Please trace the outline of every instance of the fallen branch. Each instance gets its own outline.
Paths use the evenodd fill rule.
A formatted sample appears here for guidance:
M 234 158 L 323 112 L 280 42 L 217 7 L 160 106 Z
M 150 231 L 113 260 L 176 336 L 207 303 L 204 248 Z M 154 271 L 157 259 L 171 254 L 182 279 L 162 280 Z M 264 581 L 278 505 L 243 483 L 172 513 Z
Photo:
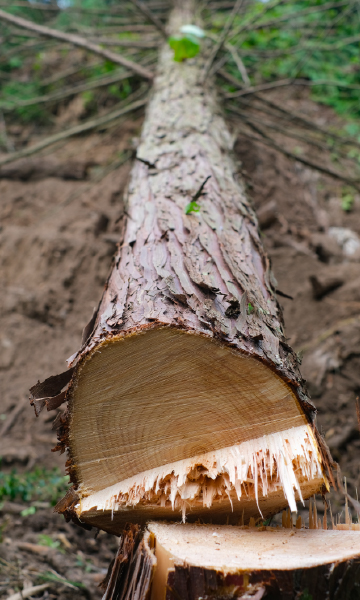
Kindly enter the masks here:
M 326 86 L 333 86 L 356 90 L 360 90 L 360 85 L 354 85 L 343 83 L 339 81 L 329 80 L 319 80 L 311 81 L 309 80 L 289 78 L 275 81 L 241 89 L 237 92 L 232 92 L 224 95 L 227 98 L 235 98 L 263 91 L 265 91 L 277 88 L 291 85 L 310 86 L 310 87 L 323 85 Z
M 253 30 L 254 24 L 269 11 L 283 4 L 287 0 L 278 0 L 273 3 L 269 3 L 260 14 L 256 14 L 245 25 L 241 25 L 238 29 L 231 33 L 231 38 L 232 38 L 239 34 L 249 30 Z
M 266 28 L 275 27 L 280 23 L 286 22 L 295 18 L 302 17 L 315 12 L 323 12 L 334 8 L 338 8 L 349 5 L 349 0 L 343 0 L 340 2 L 329 2 L 323 5 L 312 6 L 306 9 L 299 11 L 295 11 L 274 19 L 264 22 L 265 23 L 253 24 L 251 27 L 251 31 L 253 31 Z M 239 34 L 240 30 L 230 35 L 232 38 Z M 246 28 L 242 28 L 242 31 L 248 30 L 248 25 L 246 25 Z
M 242 56 L 258 57 L 261 58 L 270 59 L 285 56 L 303 51 L 307 53 L 316 51 L 327 52 L 332 52 L 341 48 L 344 46 L 360 41 L 360 36 L 358 35 L 350 36 L 339 41 L 333 44 L 320 44 L 318 40 L 319 36 L 315 34 L 313 38 L 314 42 L 308 43 L 299 43 L 287 48 L 284 48 L 267 51 L 268 50 L 258 50 L 253 48 L 241 51 Z
M 80 6 L 69 6 L 65 9 L 60 9 L 58 5 L 54 4 L 37 2 L 31 2 L 31 4 L 27 1 L 21 1 L 21 0 L 10 6 L 13 8 L 23 7 L 25 8 L 39 10 L 47 12 L 51 12 L 80 13 L 94 15 L 119 15 L 123 14 L 123 2 L 121 7 L 97 8 L 89 8 L 87 9 Z M 148 2 L 147 6 L 154 8 L 164 7 L 165 9 L 169 8 L 169 3 L 154 3 Z M 8 8 L 10 3 L 0 3 L 0 7 Z
M 285 79 L 272 82 L 266 83 L 241 89 L 237 92 L 233 92 L 225 94 L 225 98 L 236 98 L 247 95 L 252 94 L 259 92 L 286 86 L 292 85 L 294 80 L 290 78 Z
M 28 403 L 27 398 L 24 398 L 18 402 L 10 413 L 7 417 L 0 430 L 0 439 L 4 437 L 11 428 L 15 422 L 18 416 L 23 410 Z
M 48 137 L 42 140 L 38 143 L 19 151 L 8 155 L 0 160 L 0 166 L 7 164 L 21 158 L 33 155 L 47 147 L 63 140 L 86 132 L 108 123 L 123 115 L 143 107 L 147 102 L 147 98 L 138 100 L 127 106 L 106 114 L 96 119 L 92 119 L 86 122 Z
M 135 48 L 146 49 L 150 49 L 159 47 L 159 43 L 158 38 L 154 38 L 148 41 L 146 40 L 117 39 L 99 38 L 91 40 L 94 43 L 110 46 Z
M 157 28 L 165 39 L 167 39 L 167 33 L 163 23 L 159 20 L 157 16 L 153 14 L 149 8 L 144 3 L 139 0 L 130 0 L 142 14 Z
M 260 138 L 249 134 L 241 130 L 241 134 L 254 141 L 259 142 L 271 147 L 288 157 L 333 178 L 352 186 L 360 192 L 360 180 L 346 177 L 332 170 L 312 162 L 297 155 L 287 150 L 276 143 L 259 128 L 247 119 L 242 117 L 242 120 L 246 122 L 249 127 L 261 136 Z
M 80 64 L 76 65 L 54 74 L 47 78 L 46 78 L 39 82 L 41 86 L 44 87 L 51 85 L 65 78 L 76 74 L 80 72 L 87 71 L 92 68 L 100 66 L 102 63 L 102 61 L 96 61 L 96 62 L 85 65 Z
M 41 592 L 44 591 L 50 587 L 50 583 L 45 583 L 47 584 L 43 584 L 36 586 L 32 586 L 22 590 L 22 591 L 11 595 L 5 600 L 21 600 L 36 595 Z
M 37 24 L 22 18 L 0 10 L 0 19 L 22 28 L 37 32 L 40 35 L 60 40 L 85 49 L 106 59 L 116 64 L 119 64 L 135 72 L 146 79 L 153 79 L 153 73 L 147 69 L 120 55 L 102 48 L 98 45 L 93 43 L 78 35 L 70 34 L 43 26 Z
M 45 46 L 47 49 L 50 45 L 53 48 L 58 45 L 52 43 L 52 41 L 48 41 L 42 40 L 34 41 L 31 39 L 24 43 L 25 44 L 17 45 L 10 49 L 5 53 L 3 53 L 0 59 L 0 65 L 6 63 L 13 55 L 17 55 L 22 52 L 28 52 L 40 47 L 41 48 Z
M 11 112 L 17 109 L 40 104 L 55 102 L 71 96 L 101 87 L 109 86 L 110 85 L 133 76 L 134 74 L 129 71 L 122 72 L 111 76 L 100 77 L 96 80 L 65 88 L 51 94 L 47 94 L 21 101 L 11 105 L 6 105 L 0 106 L 4 112 Z
M 236 0 L 235 4 L 229 18 L 226 23 L 222 31 L 217 43 L 214 47 L 205 65 L 203 73 L 204 82 L 209 73 L 216 57 L 222 48 L 225 42 L 230 30 L 234 20 L 242 5 L 245 0 Z
M 273 123 L 261 120 L 256 117 L 252 117 L 244 111 L 235 107 L 228 107 L 229 111 L 252 123 L 256 125 L 261 125 L 269 128 L 285 136 L 305 143 L 326 151 L 333 150 L 329 146 L 311 138 L 300 135 L 286 128 L 280 126 Z
M 316 34 L 316 25 L 313 25 L 305 35 L 303 35 L 301 39 L 305 38 L 305 42 L 310 39 L 313 33 L 315 33 L 316 42 L 315 47 L 306 47 L 304 55 L 301 56 L 295 66 L 292 70 L 292 78 L 295 79 L 299 77 L 299 75 L 309 60 L 311 55 L 312 51 L 316 51 L 321 49 L 320 42 L 330 34 L 332 28 L 342 20 L 348 15 L 352 8 L 350 3 L 349 6 L 345 8 L 345 10 L 337 15 L 320 35 Z M 331 47 L 331 51 L 336 48 Z
M 235 86 L 239 87 L 241 92 L 245 92 L 236 97 L 246 96 L 252 94 L 256 101 L 261 102 L 279 112 L 286 118 L 290 120 L 296 120 L 298 121 L 312 130 L 315 130 L 343 144 L 350 144 L 360 148 L 360 144 L 354 139 L 339 135 L 334 133 L 329 130 L 318 125 L 314 122 L 294 112 L 279 106 L 274 102 L 257 93 L 257 91 L 264 91 L 264 89 L 260 90 L 256 90 L 255 87 L 245 89 L 237 79 L 222 69 L 218 71 L 218 75 Z M 231 98 L 235 96 L 223 94 L 227 98 Z M 294 80 L 290 83 L 293 84 Z
M 305 118 L 303 116 L 293 112 L 278 105 L 274 102 L 260 95 L 256 95 L 255 99 L 272 108 L 278 111 L 282 114 L 289 119 L 293 119 L 305 125 L 312 130 L 316 130 L 333 139 L 343 144 L 350 144 L 360 148 L 360 143 L 354 139 L 339 135 L 332 132 L 327 129 L 320 126 L 315 123 L 315 122 Z
M 226 44 L 225 47 L 230 53 L 241 75 L 243 81 L 246 87 L 250 87 L 251 83 L 245 66 L 240 56 L 239 56 L 236 48 L 230 44 Z

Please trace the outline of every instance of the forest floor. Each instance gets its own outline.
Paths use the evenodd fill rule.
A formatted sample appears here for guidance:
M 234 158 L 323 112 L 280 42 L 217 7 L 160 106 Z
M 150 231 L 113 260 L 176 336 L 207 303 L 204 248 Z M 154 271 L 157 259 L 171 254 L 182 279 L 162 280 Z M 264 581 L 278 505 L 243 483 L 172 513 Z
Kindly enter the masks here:
M 11 166 L 0 175 L 0 306 L 0 368 L 1 382 L 0 419 L 0 453 L 3 471 L 30 471 L 37 467 L 64 467 L 64 457 L 50 452 L 57 440 L 51 426 L 55 415 L 44 411 L 37 420 L 27 401 L 29 386 L 65 369 L 65 360 L 77 350 L 82 332 L 100 298 L 120 233 L 123 210 L 122 197 L 131 164 L 130 155 L 140 131 L 141 119 L 129 118 L 91 135 L 72 139 L 31 158 L 32 172 L 25 173 L 24 164 Z M 360 442 L 355 401 L 360 389 L 360 197 L 356 197 L 349 213 L 342 208 L 343 189 L 341 184 L 242 136 L 240 123 L 234 122 L 233 129 L 239 131 L 235 151 L 259 216 L 264 243 L 270 255 L 280 290 L 294 299 L 281 298 L 289 344 L 303 355 L 302 371 L 318 410 L 318 423 L 334 456 L 338 460 L 352 496 L 360 485 Z M 34 514 L 23 514 L 26 503 L 5 501 L 0 507 L 0 598 L 6 598 L 17 590 L 46 582 L 50 587 L 34 596 L 45 598 L 101 598 L 97 584 L 104 576 L 117 544 L 116 538 L 102 533 L 98 536 L 67 523 L 45 503 L 38 503 Z M 310 101 L 307 90 L 298 88 L 269 93 L 268 98 L 313 119 L 320 126 L 332 126 L 341 121 L 332 110 Z M 40 134 L 30 126 L 10 126 L 9 133 L 25 143 L 35 143 Z M 70 104 L 60 117 L 59 127 L 77 122 L 77 107 Z M 335 492 L 330 497 L 334 514 L 343 511 L 343 499 Z M 306 156 L 315 159 L 320 149 L 309 148 Z

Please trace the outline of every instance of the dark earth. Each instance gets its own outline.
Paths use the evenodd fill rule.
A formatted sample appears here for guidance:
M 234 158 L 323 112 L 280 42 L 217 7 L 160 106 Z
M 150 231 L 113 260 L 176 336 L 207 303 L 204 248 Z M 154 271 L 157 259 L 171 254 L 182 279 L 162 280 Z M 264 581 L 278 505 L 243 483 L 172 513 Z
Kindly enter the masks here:
M 1 376 L 0 449 L 3 470 L 31 470 L 38 466 L 64 468 L 64 457 L 49 451 L 57 441 L 51 426 L 56 414 L 43 411 L 37 419 L 28 401 L 28 390 L 35 382 L 66 369 L 65 360 L 78 349 L 82 332 L 100 298 L 120 233 L 123 215 L 123 194 L 141 125 L 141 115 L 135 115 L 85 137 L 76 138 L 3 170 L 0 180 L 0 306 L 0 372 Z M 272 150 L 241 136 L 241 122 L 232 121 L 231 127 L 237 134 L 235 150 L 240 170 L 258 212 L 265 247 L 270 255 L 280 291 L 294 299 L 278 296 L 283 307 L 288 341 L 303 358 L 302 371 L 318 411 L 318 424 L 347 482 L 349 493 L 355 497 L 360 484 L 360 437 L 356 413 L 356 399 L 360 390 L 360 195 L 356 196 L 349 213 L 342 208 L 343 185 Z M 41 573 L 52 574 L 57 581 L 48 583 L 47 590 L 32 594 L 33 598 L 101 598 L 99 584 L 117 547 L 117 538 L 103 533 L 89 532 L 67 523 L 48 506 L 38 506 L 35 514 L 20 516 L 26 506 L 20 502 L 5 502 L 0 507 L 0 598 L 7 598 L 20 589 L 43 583 Z M 332 110 L 311 101 L 307 90 L 297 87 L 269 93 L 267 97 L 323 126 L 341 126 L 341 121 Z M 8 132 L 21 144 L 33 143 L 40 137 L 36 128 L 14 126 Z M 58 129 L 82 117 L 77 98 L 58 115 Z M 333 514 L 344 514 L 344 499 L 339 491 L 329 494 Z M 302 155 L 316 161 L 320 149 L 304 145 Z M 46 534 L 59 543 L 50 548 L 39 544 L 39 535 Z M 320 496 L 316 502 L 320 513 L 324 508 Z M 273 138 L 285 145 L 281 133 Z

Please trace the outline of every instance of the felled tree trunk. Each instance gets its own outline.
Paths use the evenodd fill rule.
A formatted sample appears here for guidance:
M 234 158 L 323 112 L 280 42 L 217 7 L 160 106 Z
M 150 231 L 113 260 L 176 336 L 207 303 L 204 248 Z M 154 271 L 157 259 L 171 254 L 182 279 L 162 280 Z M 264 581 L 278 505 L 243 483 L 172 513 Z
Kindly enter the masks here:
M 203 83 L 203 58 L 199 57 L 175 64 L 170 48 L 165 44 L 160 56 L 158 71 L 128 189 L 125 233 L 96 315 L 85 330 L 82 348 L 70 360 L 71 370 L 32 388 L 33 401 L 38 410 L 46 404 L 55 407 L 66 398 L 69 411 L 59 424 L 59 450 L 69 449 L 68 468 L 74 488 L 57 508 L 66 515 L 116 534 L 120 532 L 125 521 L 142 523 L 150 518 L 201 520 L 236 523 L 241 515 L 265 517 L 288 505 L 295 511 L 297 502 L 329 487 L 326 471 L 331 460 L 314 425 L 315 410 L 304 389 L 295 354 L 287 344 L 269 261 L 262 246 L 256 216 L 246 195 L 238 168 L 231 156 L 233 138 L 223 119 L 211 78 Z M 195 21 L 191 0 L 177 3 L 170 20 L 169 31 L 177 32 L 181 25 Z M 72 378 L 66 394 L 60 390 Z M 189 211 L 196 201 L 200 211 Z
M 105 582 L 103 600 L 195 600 L 206 599 L 219 600 L 240 598 L 258 600 L 288 600 L 303 599 L 340 600 L 358 598 L 360 579 L 360 562 L 359 531 L 333 531 L 262 527 L 258 528 L 205 525 L 169 525 L 157 523 L 150 523 L 141 542 L 138 537 L 133 543 L 132 530 L 124 531 L 119 550 Z M 126 550 L 130 543 L 132 551 Z

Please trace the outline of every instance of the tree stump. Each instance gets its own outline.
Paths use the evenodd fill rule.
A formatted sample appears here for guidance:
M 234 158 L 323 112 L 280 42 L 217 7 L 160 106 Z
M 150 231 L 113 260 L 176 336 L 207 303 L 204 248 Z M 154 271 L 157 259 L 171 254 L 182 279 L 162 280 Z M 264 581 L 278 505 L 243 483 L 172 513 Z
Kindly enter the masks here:
M 103 584 L 104 592 L 103 600 L 218 600 L 242 598 L 248 600 L 296 600 L 336 600 L 355 599 L 359 597 L 360 577 L 360 524 L 349 525 L 343 530 L 305 529 L 294 527 L 290 518 L 285 527 L 262 527 L 186 524 L 167 524 L 150 522 L 143 536 L 132 525 L 123 532 L 118 552 Z

